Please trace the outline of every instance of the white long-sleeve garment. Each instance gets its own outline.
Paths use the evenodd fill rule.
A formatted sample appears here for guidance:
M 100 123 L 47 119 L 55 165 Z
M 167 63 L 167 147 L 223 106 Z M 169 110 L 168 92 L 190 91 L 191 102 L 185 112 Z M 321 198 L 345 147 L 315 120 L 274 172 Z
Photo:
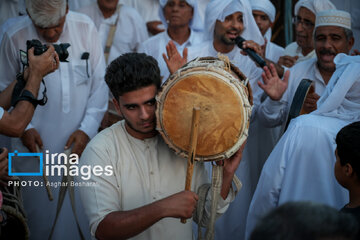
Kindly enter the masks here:
M 269 38 L 266 47 L 265 57 L 270 60 L 276 63 L 277 63 L 280 57 L 284 55 L 284 48 L 272 42 L 271 43 Z
M 158 34 L 150 38 L 140 45 L 138 52 L 142 52 L 153 57 L 157 60 L 160 69 L 160 73 L 163 82 L 168 78 L 170 74 L 162 55 L 164 52 L 166 55 L 166 46 L 171 39 L 166 30 L 163 32 Z M 187 41 L 180 45 L 177 42 L 173 41 L 179 53 L 182 55 L 184 48 L 188 48 L 195 45 L 202 43 L 203 34 L 200 32 L 198 32 L 191 30 L 190 35 Z
M 99 33 L 101 40 L 101 45 L 104 50 L 111 25 L 117 23 L 115 34 L 109 55 L 108 64 L 113 60 L 118 57 L 122 54 L 129 52 L 136 52 L 142 42 L 146 40 L 148 37 L 146 26 L 144 21 L 137 11 L 135 9 L 125 5 L 122 5 L 119 12 L 116 11 L 110 18 L 105 19 L 96 2 L 79 10 L 79 12 L 83 13 L 89 16 L 94 22 Z
M 40 135 L 43 142 L 44 151 L 49 149 L 49 153 L 62 153 L 66 142 L 71 134 L 78 129 L 82 130 L 91 138 L 96 134 L 104 113 L 107 108 L 108 90 L 104 80 L 105 64 L 99 37 L 95 25 L 86 15 L 71 12 L 67 13 L 63 31 L 57 43 L 70 43 L 68 62 L 61 62 L 58 70 L 48 75 L 44 79 L 47 89 L 48 101 L 45 106 L 38 106 L 35 111 L 33 119 L 27 128 L 35 128 Z M 0 71 L 2 75 L 0 82 L 0 88 L 3 89 L 13 81 L 17 73 L 21 71 L 21 66 L 19 54 L 19 49 L 26 50 L 26 40 L 37 39 L 45 43 L 43 39 L 38 35 L 34 26 L 29 17 L 21 17 L 5 32 L 0 48 Z M 27 212 L 29 226 L 31 233 L 31 239 L 42 239 L 48 237 L 56 212 L 56 201 L 49 202 L 43 187 L 22 187 L 25 208 Z M 68 196 L 66 196 L 55 231 L 54 239 L 79 239 Z M 87 222 L 81 206 L 78 202 L 76 206 L 83 232 L 87 232 Z M 12 147 L 20 152 L 28 151 L 21 143 L 20 139 L 14 139 Z M 48 177 L 51 182 L 62 181 L 60 176 Z M 89 52 L 89 61 L 80 59 L 84 52 Z M 25 177 L 22 179 L 43 181 L 41 177 Z M 53 188 L 54 200 L 58 197 L 59 188 Z M 19 171 L 32 162 L 30 160 L 19 166 Z M 42 97 L 43 87 L 39 91 L 39 97 Z
M 302 79 L 307 79 L 312 80 L 315 87 L 315 92 L 320 96 L 321 96 L 326 86 L 317 66 L 317 59 L 311 59 L 297 64 L 290 69 L 290 74 L 287 89 L 279 101 L 274 101 L 267 97 L 265 101 L 261 103 L 258 109 L 257 113 L 260 120 L 265 126 L 269 127 L 280 126 L 284 127 L 287 119 L 294 96 L 298 86 Z
M 80 188 L 81 197 L 85 210 L 89 218 L 91 233 L 93 237 L 100 222 L 111 212 L 132 210 L 154 202 L 184 190 L 184 182 L 186 178 L 187 160 L 174 154 L 159 135 L 141 141 L 133 137 L 125 130 L 125 122 L 121 121 L 100 133 L 89 143 L 80 160 L 80 164 L 93 166 L 98 165 L 103 167 L 112 166 L 113 174 L 109 176 L 103 174 L 99 176 L 92 175 L 89 181 L 92 186 Z M 131 239 L 158 240 L 192 239 L 192 221 L 188 220 L 185 224 L 180 223 L 178 218 L 164 218 Z M 192 186 L 192 191 L 197 192 L 200 186 L 208 182 L 206 170 L 203 163 L 197 162 L 194 167 Z M 217 208 L 217 215 L 225 212 L 230 202 L 234 197 L 234 191 L 230 190 L 228 197 L 224 200 L 220 197 Z M 210 191 L 205 200 L 204 222 L 208 221 L 211 196 Z
M 312 201 L 326 204 L 338 208 L 343 207 L 348 201 L 348 192 L 337 183 L 334 173 L 334 165 L 336 160 L 334 152 L 336 148 L 335 137 L 339 130 L 347 124 L 360 120 L 360 99 L 359 95 L 360 87 L 360 56 L 353 57 L 342 54 L 338 54 L 334 60 L 336 69 L 318 103 L 318 109 L 310 114 L 303 115 L 291 121 L 289 128 L 274 149 L 265 164 L 248 213 L 246 232 L 249 237 L 257 221 L 271 209 L 289 201 Z
M 160 21 L 160 17 L 158 13 L 159 7 L 160 7 L 159 0 L 119 0 L 119 3 L 122 3 L 128 6 L 130 6 L 136 9 L 143 18 L 145 22 L 154 21 Z
M 2 25 L 7 19 L 18 16 L 25 15 L 26 15 L 26 11 L 25 2 L 24 0 L 3 0 L 1 1 L 0 2 L 0 25 Z

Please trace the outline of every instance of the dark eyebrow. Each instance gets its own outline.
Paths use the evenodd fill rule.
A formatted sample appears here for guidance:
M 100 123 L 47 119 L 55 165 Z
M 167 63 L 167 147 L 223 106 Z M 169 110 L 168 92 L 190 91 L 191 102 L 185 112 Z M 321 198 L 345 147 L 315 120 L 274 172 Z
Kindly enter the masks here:
M 156 100 L 157 99 L 154 98 L 150 99 L 144 102 L 144 104 L 150 103 L 154 103 Z
M 127 108 L 131 107 L 135 107 L 139 105 L 137 104 L 133 104 L 129 103 L 131 104 L 124 104 L 123 106 Z
M 133 107 L 140 106 L 138 104 L 134 103 L 130 103 L 126 104 L 123 104 L 123 106 L 128 107 Z M 154 98 L 156 97 L 152 98 L 142 103 L 144 104 L 153 103 L 157 100 Z

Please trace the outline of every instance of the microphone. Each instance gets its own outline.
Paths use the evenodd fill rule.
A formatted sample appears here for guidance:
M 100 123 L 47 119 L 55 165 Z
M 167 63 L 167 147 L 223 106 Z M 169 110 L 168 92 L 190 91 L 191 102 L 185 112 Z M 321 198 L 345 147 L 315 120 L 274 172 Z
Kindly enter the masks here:
M 246 41 L 245 39 L 240 36 L 237 36 L 234 40 L 234 41 L 237 45 L 240 48 L 248 54 L 248 56 L 262 68 L 267 65 L 263 58 L 258 55 L 253 49 L 247 48 L 243 49 L 243 42 Z

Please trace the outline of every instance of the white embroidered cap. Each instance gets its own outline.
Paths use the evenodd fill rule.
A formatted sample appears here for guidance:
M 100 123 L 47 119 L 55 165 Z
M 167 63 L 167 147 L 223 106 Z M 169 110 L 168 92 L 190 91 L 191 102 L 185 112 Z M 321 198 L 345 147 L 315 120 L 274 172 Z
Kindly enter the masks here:
M 337 26 L 345 28 L 351 30 L 351 16 L 348 12 L 340 10 L 336 10 L 332 9 L 333 10 L 328 10 L 319 12 L 316 16 L 315 28 L 321 26 Z

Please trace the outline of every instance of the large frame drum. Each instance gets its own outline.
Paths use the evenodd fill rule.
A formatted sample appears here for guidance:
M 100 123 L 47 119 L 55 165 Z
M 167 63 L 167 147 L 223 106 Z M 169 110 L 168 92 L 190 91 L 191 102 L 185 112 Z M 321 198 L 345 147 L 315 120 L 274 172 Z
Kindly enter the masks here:
M 206 57 L 193 60 L 180 69 L 165 82 L 161 90 L 156 97 L 157 103 L 156 118 L 157 116 L 157 129 L 171 149 L 183 157 L 188 157 L 189 143 L 192 120 L 193 107 L 200 107 L 200 117 L 195 160 L 202 161 L 216 161 L 228 158 L 236 152 L 247 138 L 252 106 L 252 94 L 251 89 L 246 78 L 235 66 L 228 62 L 215 58 Z

